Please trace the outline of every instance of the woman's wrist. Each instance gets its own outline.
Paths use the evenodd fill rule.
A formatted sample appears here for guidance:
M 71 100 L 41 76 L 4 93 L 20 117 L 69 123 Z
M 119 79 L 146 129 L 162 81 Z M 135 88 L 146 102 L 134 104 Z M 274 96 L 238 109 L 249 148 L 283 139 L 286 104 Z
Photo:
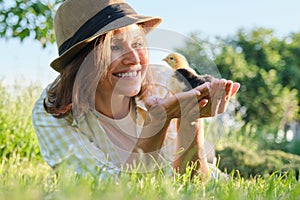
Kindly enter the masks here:
M 204 146 L 204 136 L 203 121 L 202 119 L 198 119 L 192 122 L 191 122 L 187 120 L 180 119 L 180 122 L 176 125 L 178 125 L 178 144 L 180 144 L 180 146 L 186 149 L 193 146 L 197 147 L 198 150 L 202 151 Z

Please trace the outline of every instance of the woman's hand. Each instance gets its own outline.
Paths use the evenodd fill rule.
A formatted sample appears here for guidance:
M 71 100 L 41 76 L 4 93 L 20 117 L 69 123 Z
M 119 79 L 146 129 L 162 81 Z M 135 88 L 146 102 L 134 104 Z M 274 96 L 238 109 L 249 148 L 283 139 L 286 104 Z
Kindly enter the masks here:
M 230 98 L 236 94 L 239 89 L 240 85 L 239 83 L 234 83 L 230 80 L 220 79 L 221 80 L 216 80 L 211 83 L 208 88 L 209 88 L 209 96 L 207 96 L 207 99 L 200 100 L 200 103 L 202 100 L 203 105 L 205 105 L 200 108 L 200 117 L 209 117 L 217 115 L 225 112 L 229 102 Z M 207 101 L 207 104 L 203 103 Z
M 163 116 L 167 118 L 166 121 L 174 118 L 180 118 L 182 119 L 188 116 L 188 118 L 191 122 L 199 118 L 204 117 L 211 117 L 221 113 L 225 112 L 229 101 L 232 96 L 236 94 L 240 86 L 240 83 L 233 83 L 232 81 L 223 79 L 217 79 L 210 83 L 206 83 L 186 92 L 177 93 L 173 96 L 163 99 L 155 97 L 150 98 L 145 102 L 150 109 L 150 114 L 161 119 L 162 116 L 160 114 L 163 109 L 164 111 Z

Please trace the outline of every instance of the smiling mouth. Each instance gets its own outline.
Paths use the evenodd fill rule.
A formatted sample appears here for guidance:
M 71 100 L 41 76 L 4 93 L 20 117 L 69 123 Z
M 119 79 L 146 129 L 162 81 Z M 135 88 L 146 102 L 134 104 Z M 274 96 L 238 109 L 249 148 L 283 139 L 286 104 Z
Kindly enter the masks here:
M 139 71 L 130 71 L 132 72 L 120 73 L 114 73 L 113 75 L 119 78 L 130 77 L 136 77 L 137 76 Z

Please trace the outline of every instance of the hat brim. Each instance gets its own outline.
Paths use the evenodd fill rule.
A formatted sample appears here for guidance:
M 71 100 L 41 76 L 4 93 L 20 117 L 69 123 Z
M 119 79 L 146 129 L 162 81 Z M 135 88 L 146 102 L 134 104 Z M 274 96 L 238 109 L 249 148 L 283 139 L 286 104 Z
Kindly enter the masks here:
M 137 15 L 128 15 L 114 21 L 107 25 L 102 28 L 92 36 L 74 45 L 69 49 L 57 58 L 51 62 L 50 66 L 56 71 L 59 72 L 73 59 L 75 55 L 79 53 L 88 43 L 92 41 L 96 38 L 110 31 L 118 29 L 133 24 L 142 24 L 142 26 L 146 28 L 145 29 L 147 33 L 149 32 L 158 26 L 162 21 L 162 19 L 158 17 L 152 17 Z

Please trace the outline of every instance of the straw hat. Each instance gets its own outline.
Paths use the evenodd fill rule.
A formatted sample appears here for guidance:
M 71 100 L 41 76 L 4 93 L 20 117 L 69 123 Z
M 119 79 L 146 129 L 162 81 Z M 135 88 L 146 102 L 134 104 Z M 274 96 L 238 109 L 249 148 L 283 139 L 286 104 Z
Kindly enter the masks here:
M 142 27 L 148 27 L 150 31 L 161 23 L 161 18 L 157 17 L 142 16 L 138 14 L 127 4 L 122 0 L 65 0 L 58 9 L 55 16 L 54 23 L 55 35 L 59 53 L 59 57 L 52 61 L 50 65 L 53 69 L 59 72 L 63 69 L 63 67 L 71 61 L 73 57 L 91 41 L 101 35 L 109 31 L 124 27 L 135 23 L 144 25 Z

